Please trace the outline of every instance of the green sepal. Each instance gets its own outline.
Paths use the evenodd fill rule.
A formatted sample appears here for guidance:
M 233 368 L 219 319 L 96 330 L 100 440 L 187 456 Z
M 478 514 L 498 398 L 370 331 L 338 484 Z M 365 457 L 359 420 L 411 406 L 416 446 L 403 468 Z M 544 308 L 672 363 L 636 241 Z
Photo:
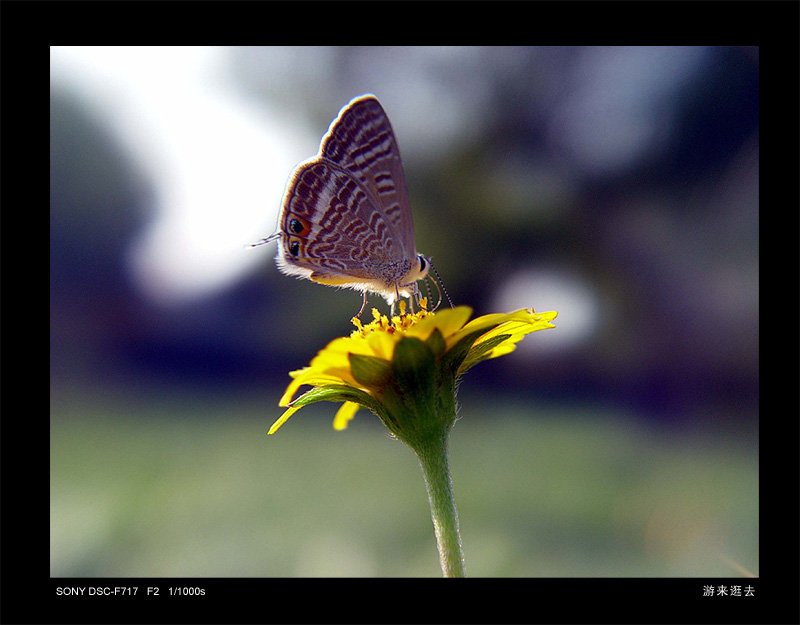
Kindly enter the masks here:
M 334 385 L 319 387 L 315 387 L 300 396 L 290 403 L 288 407 L 300 407 L 323 401 L 338 402 L 351 402 L 356 403 L 370 410 L 385 422 L 388 416 L 383 405 L 366 392 L 347 385 Z
M 377 357 L 350 353 L 348 356 L 353 377 L 360 384 L 368 388 L 379 388 L 385 386 L 392 376 L 392 370 L 391 365 L 387 360 Z
M 469 351 L 466 357 L 460 366 L 460 373 L 463 373 L 482 360 L 486 359 L 488 353 L 496 347 L 511 337 L 511 334 L 502 334 L 485 341 L 476 347 L 472 347 Z
M 410 398 L 420 408 L 424 408 L 421 403 L 429 404 L 436 391 L 435 383 L 436 377 L 436 359 L 432 350 L 427 344 L 418 338 L 408 337 L 400 340 L 395 347 L 391 367 L 394 378 L 401 393 Z
M 439 328 L 434 328 L 433 331 L 425 342 L 431 350 L 437 360 L 441 358 L 446 351 L 446 342 Z
M 459 375 L 464 372 L 460 370 L 462 364 L 468 355 L 475 341 L 480 337 L 495 327 L 497 325 L 486 328 L 482 328 L 463 337 L 447 352 L 442 360 L 440 367 L 442 370 L 450 373 L 454 376 Z

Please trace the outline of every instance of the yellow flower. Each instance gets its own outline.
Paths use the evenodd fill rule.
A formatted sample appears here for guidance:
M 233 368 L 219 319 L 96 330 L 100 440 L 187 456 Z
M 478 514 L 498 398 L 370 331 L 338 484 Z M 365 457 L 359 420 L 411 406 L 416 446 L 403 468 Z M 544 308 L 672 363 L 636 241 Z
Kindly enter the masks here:
M 279 403 L 288 408 L 269 430 L 272 435 L 298 408 L 319 401 L 343 402 L 334 419 L 335 429 L 345 429 L 359 407 L 369 408 L 398 439 L 409 445 L 418 457 L 426 485 L 442 571 L 445 576 L 464 577 L 465 568 L 447 451 L 449 432 L 456 419 L 456 390 L 458 378 L 478 362 L 509 353 L 527 333 L 553 327 L 551 323 L 557 312 L 537 313 L 523 309 L 512 313 L 486 315 L 470 321 L 471 309 L 466 307 L 449 308 L 435 314 L 424 310 L 416 314 L 405 315 L 402 301 L 401 315 L 389 319 L 373 310 L 374 321 L 364 326 L 354 318 L 355 331 L 349 336 L 335 339 L 316 355 L 308 367 L 291 372 L 292 381 Z M 313 387 L 294 400 L 300 387 L 306 385 Z
M 538 313 L 525 309 L 506 314 L 489 314 L 469 321 L 472 310 L 465 305 L 435 313 L 423 310 L 415 314 L 395 316 L 390 320 L 373 309 L 374 321 L 364 326 L 354 318 L 355 331 L 349 336 L 335 339 L 317 354 L 308 367 L 289 373 L 293 379 L 278 404 L 288 408 L 269 430 L 271 435 L 295 412 L 305 405 L 319 401 L 343 401 L 334 419 L 334 429 L 345 429 L 357 410 L 363 406 L 374 412 L 395 435 L 405 440 L 416 435 L 424 425 L 423 413 L 441 421 L 443 413 L 455 421 L 455 391 L 457 378 L 480 361 L 510 353 L 525 335 L 538 330 L 556 327 L 551 323 L 557 312 Z M 296 399 L 293 399 L 300 387 L 306 385 L 314 387 Z

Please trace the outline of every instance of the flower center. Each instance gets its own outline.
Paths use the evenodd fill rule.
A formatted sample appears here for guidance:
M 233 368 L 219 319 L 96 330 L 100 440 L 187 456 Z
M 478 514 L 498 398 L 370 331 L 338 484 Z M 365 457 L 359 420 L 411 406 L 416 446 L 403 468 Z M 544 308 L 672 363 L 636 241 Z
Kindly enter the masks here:
M 355 317 L 351 320 L 356 328 L 351 334 L 352 338 L 360 337 L 364 338 L 369 334 L 373 332 L 384 332 L 390 334 L 398 332 L 404 333 L 425 317 L 435 314 L 426 310 L 426 301 L 424 297 L 420 301 L 421 310 L 417 313 L 409 314 L 405 313 L 406 305 L 405 301 L 399 301 L 400 314 L 390 318 L 385 315 L 380 314 L 378 310 L 374 308 L 372 309 L 373 321 L 365 325 L 362 325 L 359 319 Z

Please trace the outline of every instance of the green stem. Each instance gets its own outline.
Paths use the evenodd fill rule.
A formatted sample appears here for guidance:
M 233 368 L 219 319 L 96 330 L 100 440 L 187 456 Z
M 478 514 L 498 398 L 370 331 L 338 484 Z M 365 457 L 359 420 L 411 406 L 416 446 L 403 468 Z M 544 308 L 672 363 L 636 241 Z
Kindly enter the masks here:
M 414 446 L 425 479 L 442 571 L 444 577 L 466 577 L 464 559 L 459 529 L 457 510 L 454 499 L 448 459 L 447 432 L 440 436 L 429 438 L 422 444 Z

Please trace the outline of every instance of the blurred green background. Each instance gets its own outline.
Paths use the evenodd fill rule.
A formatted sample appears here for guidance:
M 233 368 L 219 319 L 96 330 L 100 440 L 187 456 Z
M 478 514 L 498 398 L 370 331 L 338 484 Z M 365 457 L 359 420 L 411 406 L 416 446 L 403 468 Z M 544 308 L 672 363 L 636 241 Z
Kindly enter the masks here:
M 353 96 L 375 92 L 390 115 L 406 167 L 419 251 L 431 256 L 452 298 L 482 314 L 528 307 L 559 311 L 555 329 L 530 335 L 512 355 L 481 364 L 466 375 L 459 393 L 461 416 L 451 438 L 452 469 L 469 576 L 758 576 L 758 49 L 752 48 L 65 48 L 51 48 L 51 576 L 436 576 L 440 574 L 424 487 L 413 453 L 388 437 L 376 419 L 362 410 L 345 433 L 331 430 L 335 404 L 304 407 L 274 436 L 266 437 L 290 371 L 304 366 L 329 340 L 348 333 L 361 296 L 283 277 L 273 265 L 274 248 L 243 248 L 273 231 L 285 182 L 296 163 L 313 155 L 332 118 Z

